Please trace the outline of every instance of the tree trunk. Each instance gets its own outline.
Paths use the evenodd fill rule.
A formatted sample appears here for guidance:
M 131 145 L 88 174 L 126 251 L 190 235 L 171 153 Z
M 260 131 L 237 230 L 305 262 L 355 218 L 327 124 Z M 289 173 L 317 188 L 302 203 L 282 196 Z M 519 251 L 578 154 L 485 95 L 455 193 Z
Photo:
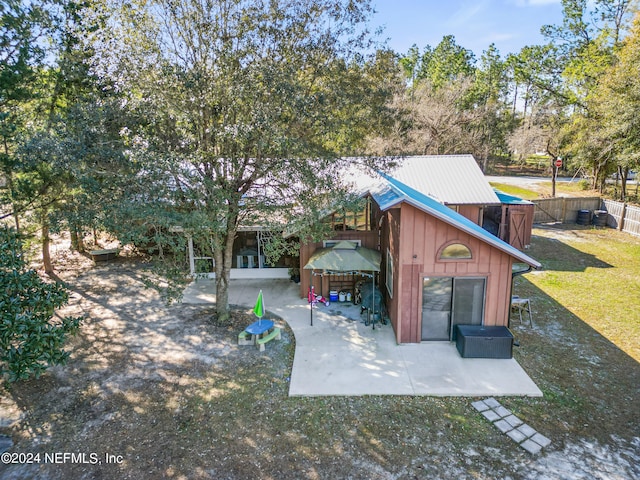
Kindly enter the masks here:
M 225 325 L 228 321 L 230 317 L 228 303 L 228 298 L 229 294 L 228 290 L 230 277 L 230 267 L 220 266 L 220 268 L 216 261 L 216 308 L 217 324 L 221 325 Z M 218 256 L 222 259 L 224 258 L 223 254 Z
M 14 208 L 14 216 L 16 232 L 19 235 L 21 232 L 20 224 L 19 219 L 17 212 L 15 212 L 15 208 L 12 204 L 12 208 Z
M 223 325 L 228 323 L 230 317 L 229 306 L 229 291 L 230 271 L 232 266 L 233 254 L 233 245 L 236 234 L 236 229 L 227 230 L 224 244 L 221 249 L 216 247 L 215 257 L 216 261 L 216 311 L 218 324 Z
M 623 168 L 623 167 L 619 166 L 618 171 L 620 175 L 621 183 L 621 192 L 620 201 L 624 202 L 626 200 L 627 192 L 627 178 L 629 171 L 629 167 L 627 166 Z
M 49 275 L 53 274 L 53 267 L 51 262 L 50 251 L 50 243 L 49 230 L 48 219 L 46 218 L 46 214 L 44 214 L 42 220 L 41 230 L 42 240 L 42 256 L 44 269 L 45 273 Z
M 82 228 L 78 226 L 75 222 L 70 222 L 69 229 L 71 241 L 71 251 L 85 252 L 83 237 L 83 233 Z
M 72 251 L 78 251 L 78 236 L 77 232 L 74 228 L 70 228 L 70 238 L 71 244 L 70 246 Z
M 78 230 L 77 233 L 78 251 L 81 252 L 85 252 L 86 250 L 84 242 L 84 236 L 82 230 Z

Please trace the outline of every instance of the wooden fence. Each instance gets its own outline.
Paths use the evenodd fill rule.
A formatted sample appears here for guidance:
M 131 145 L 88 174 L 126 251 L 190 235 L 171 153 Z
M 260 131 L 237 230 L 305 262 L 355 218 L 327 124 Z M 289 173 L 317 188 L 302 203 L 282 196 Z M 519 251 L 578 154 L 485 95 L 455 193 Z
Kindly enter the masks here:
M 556 197 L 558 198 L 541 199 L 532 201 L 535 205 L 534 218 L 534 223 L 553 223 L 557 222 L 564 223 L 576 223 L 579 210 L 588 210 L 593 211 L 601 208 L 602 201 L 600 197 Z
M 607 225 L 631 234 L 640 236 L 640 207 L 628 205 L 627 204 L 610 200 L 603 200 L 603 209 L 608 212 L 607 221 Z
M 534 216 L 534 223 L 577 223 L 578 211 L 583 210 L 603 210 L 607 211 L 607 226 L 618 229 L 627 233 L 640 236 L 640 207 L 633 206 L 610 200 L 603 200 L 599 197 L 560 197 L 554 198 L 534 200 L 535 207 Z

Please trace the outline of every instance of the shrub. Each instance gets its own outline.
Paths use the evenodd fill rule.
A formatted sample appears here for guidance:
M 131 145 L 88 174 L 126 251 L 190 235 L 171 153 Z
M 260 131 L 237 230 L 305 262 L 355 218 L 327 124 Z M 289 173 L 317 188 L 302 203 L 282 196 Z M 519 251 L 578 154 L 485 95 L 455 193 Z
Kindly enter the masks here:
M 578 183 L 579 188 L 584 191 L 589 190 L 592 188 L 591 181 L 588 179 L 580 179 Z
M 39 277 L 36 271 L 29 269 L 23 256 L 23 245 L 13 229 L 0 228 L 0 377 L 5 377 L 11 382 L 33 376 L 37 377 L 51 365 L 64 364 L 70 355 L 63 348 L 66 338 L 77 332 L 81 319 L 72 317 L 54 318 L 54 311 L 68 303 L 68 292 L 64 285 L 58 282 L 49 284 Z

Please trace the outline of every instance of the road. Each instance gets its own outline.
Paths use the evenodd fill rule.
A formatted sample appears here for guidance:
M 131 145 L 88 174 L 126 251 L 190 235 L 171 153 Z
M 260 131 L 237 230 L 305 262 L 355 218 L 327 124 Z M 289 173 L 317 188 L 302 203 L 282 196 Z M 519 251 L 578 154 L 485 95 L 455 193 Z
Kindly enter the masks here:
M 518 186 L 524 188 L 528 188 L 533 187 L 537 184 L 547 182 L 552 182 L 550 177 L 520 176 L 485 176 L 488 182 L 492 182 Z M 557 182 L 577 182 L 582 179 L 578 177 L 572 178 L 573 177 L 557 177 Z M 636 180 L 628 180 L 626 185 L 635 185 Z M 613 183 L 615 180 L 608 180 L 608 183 Z
M 527 188 L 543 182 L 550 182 L 552 178 L 546 177 L 520 176 L 485 176 L 488 182 L 502 183 Z M 576 182 L 580 180 L 579 178 L 572 179 L 572 177 L 557 177 L 557 182 L 569 182 L 573 181 Z

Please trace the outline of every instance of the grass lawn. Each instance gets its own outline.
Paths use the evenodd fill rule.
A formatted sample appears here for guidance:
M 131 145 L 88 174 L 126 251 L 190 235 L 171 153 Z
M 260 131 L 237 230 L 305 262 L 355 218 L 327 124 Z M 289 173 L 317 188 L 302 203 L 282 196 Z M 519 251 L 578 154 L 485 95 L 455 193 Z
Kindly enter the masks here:
M 490 182 L 491 186 L 505 193 L 527 200 L 532 200 L 540 198 L 539 192 L 528 189 L 514 185 L 502 183 L 494 182 Z
M 640 400 L 640 354 L 638 339 L 640 334 L 640 239 L 614 230 L 570 225 L 561 227 L 536 228 L 529 254 L 543 263 L 543 270 L 517 277 L 513 293 L 532 299 L 535 327 L 529 331 L 518 326 L 514 330 L 519 333 L 521 348 L 516 357 L 544 393 L 544 400 L 513 399 L 512 406 L 517 405 L 525 417 L 536 417 L 553 429 L 556 436 L 566 438 L 596 438 L 605 443 L 607 436 L 622 434 L 636 439 L 640 430 L 640 412 L 635 406 Z
M 640 264 L 640 239 L 612 229 L 571 226 L 577 230 L 535 229 L 533 244 L 529 252 L 533 257 L 542 259 L 543 271 L 525 276 L 522 287 L 526 290 L 536 289 L 532 293 L 543 294 L 543 300 L 552 299 L 634 359 L 640 363 Z
M 510 184 L 495 182 L 490 182 L 491 186 L 505 193 L 527 200 L 535 200 L 541 198 L 547 198 L 551 196 L 552 192 L 552 186 L 551 182 L 541 178 L 539 183 L 535 183 L 534 189 L 530 189 Z M 576 182 L 556 182 L 556 195 L 585 196 L 600 196 L 599 193 L 593 190 L 585 190 Z
M 211 306 L 165 306 L 157 294 L 146 287 L 139 261 L 123 259 L 113 264 L 60 273 L 75 291 L 69 313 L 87 315 L 80 335 L 71 342 L 73 353 L 67 367 L 56 367 L 38 379 L 13 385 L 0 392 L 0 433 L 13 438 L 12 453 L 76 452 L 99 455 L 100 463 L 18 464 L 0 465 L 0 478 L 173 479 L 433 479 L 640 478 L 640 371 L 638 346 L 640 293 L 640 240 L 616 231 L 570 227 L 536 229 L 529 254 L 543 263 L 544 270 L 517 277 L 514 294 L 531 298 L 534 317 L 533 328 L 512 316 L 512 331 L 521 345 L 513 350 L 515 357 L 544 393 L 544 398 L 499 398 L 501 403 L 553 442 L 539 455 L 531 456 L 482 417 L 470 404 L 477 399 L 395 396 L 289 398 L 287 389 L 296 342 L 289 327 L 284 329 L 282 342 L 271 342 L 263 354 L 250 347 L 237 347 L 237 333 L 249 313 L 238 312 L 233 325 L 217 325 Z M 121 461 L 105 463 L 106 453 L 117 456 Z

